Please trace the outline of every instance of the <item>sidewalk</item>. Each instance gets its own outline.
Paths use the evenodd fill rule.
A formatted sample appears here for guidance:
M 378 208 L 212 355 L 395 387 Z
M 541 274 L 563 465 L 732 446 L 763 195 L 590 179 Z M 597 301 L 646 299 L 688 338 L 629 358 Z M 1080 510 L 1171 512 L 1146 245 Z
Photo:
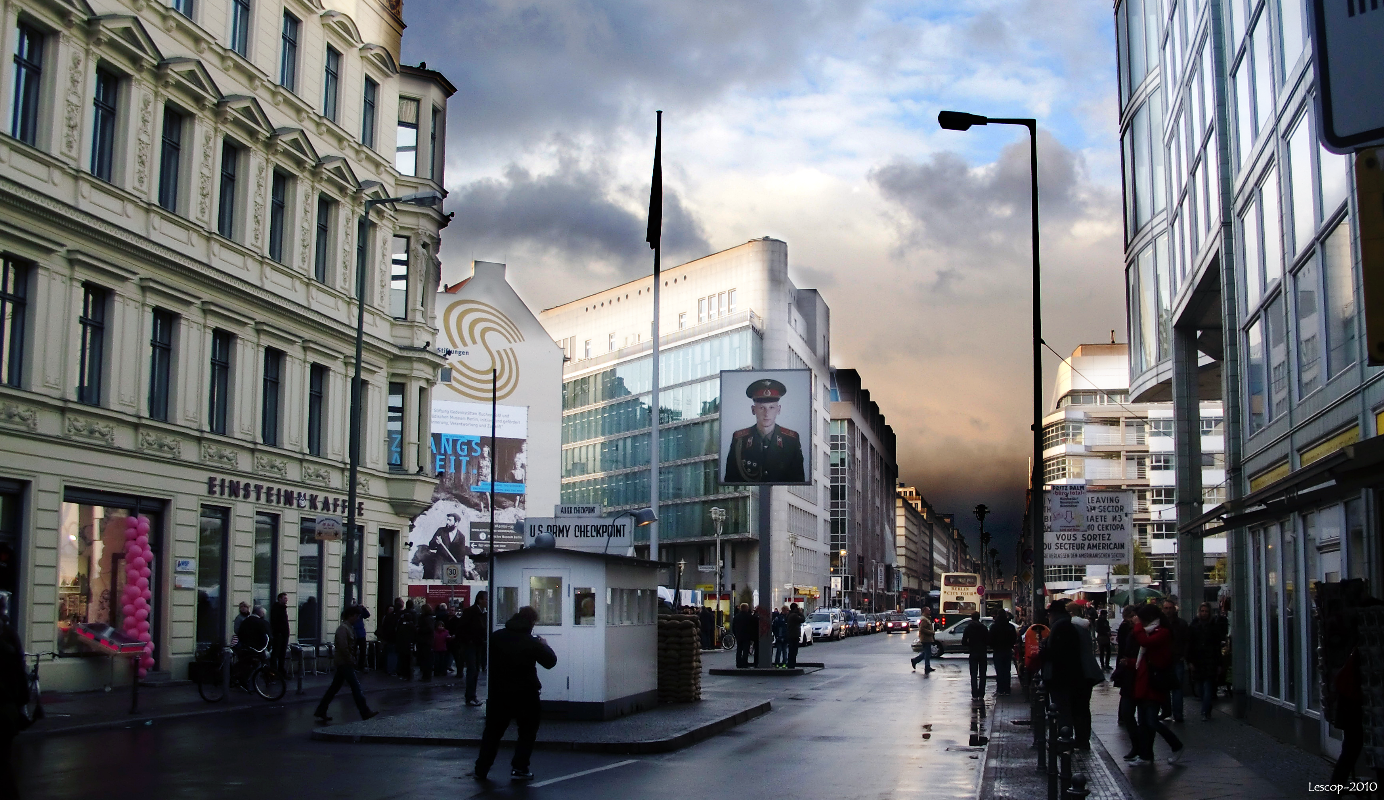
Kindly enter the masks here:
M 1184 759 L 1172 767 L 1164 762 L 1170 751 L 1160 738 L 1155 744 L 1156 764 L 1132 768 L 1117 758 L 1129 750 L 1129 737 L 1117 724 L 1119 692 L 1107 682 L 1095 688 L 1092 701 L 1093 733 L 1102 741 L 1139 800 L 1274 800 L 1307 797 L 1309 782 L 1325 782 L 1331 773 L 1331 762 L 1274 739 L 1266 733 L 1231 717 L 1227 700 L 1219 700 L 1211 722 L 1201 721 L 1199 702 L 1189 696 L 1185 704 L 1187 722 L 1169 725 L 1186 747 Z
M 1033 800 L 1047 797 L 1048 778 L 1045 771 L 1039 772 L 1037 753 L 1032 747 L 1033 729 L 1027 724 L 1015 724 L 1029 720 L 1030 708 L 1022 690 L 1016 680 L 1013 694 L 1006 696 L 989 695 L 985 702 L 995 702 L 989 714 L 989 736 L 979 796 L 982 800 Z M 1131 796 L 1129 787 L 1100 741 L 1093 739 L 1091 752 L 1078 751 L 1073 753 L 1072 767 L 1073 775 L 1084 775 L 1087 780 L 1088 800 L 1128 800 Z
M 162 685 L 140 685 L 137 713 L 130 713 L 131 693 L 129 686 L 114 687 L 110 692 L 97 691 L 73 693 L 43 692 L 44 719 L 19 736 L 24 737 L 63 734 L 150 724 L 157 720 L 166 720 L 237 711 L 266 709 L 319 701 L 333 678 L 330 673 L 303 676 L 302 694 L 298 694 L 296 678 L 290 680 L 287 692 L 279 701 L 271 702 L 234 688 L 221 702 L 209 703 L 201 699 L 194 683 L 183 681 Z M 378 671 L 358 674 L 363 691 L 368 695 L 392 690 L 413 692 L 462 691 L 462 682 L 455 674 L 425 682 L 419 681 L 407 682 Z M 349 688 L 343 687 L 346 698 L 350 696 Z M 485 673 L 481 674 L 481 686 L 485 684 Z

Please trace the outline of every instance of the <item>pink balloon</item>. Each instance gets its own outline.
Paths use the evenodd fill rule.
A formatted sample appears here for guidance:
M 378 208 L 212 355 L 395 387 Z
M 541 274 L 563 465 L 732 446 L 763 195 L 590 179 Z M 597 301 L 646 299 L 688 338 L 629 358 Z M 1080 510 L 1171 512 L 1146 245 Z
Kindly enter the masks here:
M 155 664 L 155 659 L 150 656 L 145 656 L 140 659 L 140 663 L 142 668 L 147 669 L 152 668 Z
M 140 620 L 147 619 L 149 615 L 149 611 L 146 607 L 145 609 L 138 609 L 133 612 L 133 616 Z
M 149 579 L 146 577 L 141 577 L 137 579 L 136 584 L 140 589 L 145 589 L 149 587 Z
M 150 523 L 147 517 L 142 516 L 138 519 L 137 528 L 141 534 L 148 534 L 151 529 Z
M 131 543 L 135 541 L 137 537 L 137 530 L 128 527 L 125 531 L 125 537 L 127 544 Z
M 152 597 L 152 592 L 147 588 L 141 589 L 141 598 L 147 603 Z
M 153 572 L 147 567 L 143 567 L 145 568 L 140 568 L 137 572 L 137 577 L 144 578 L 149 578 Z
M 147 532 L 139 532 L 135 541 L 142 547 L 148 547 L 149 539 Z
M 134 516 L 127 516 L 125 519 L 126 526 L 132 528 L 137 527 L 139 521 L 138 517 Z
M 138 634 L 138 639 L 143 642 L 150 642 L 152 638 L 148 632 L 142 632 Z
M 144 678 L 148 675 L 148 670 L 142 667 L 138 671 L 138 678 Z
M 145 633 L 150 630 L 150 626 L 147 620 L 139 620 L 136 624 L 137 630 L 141 633 Z
M 136 609 L 147 608 L 148 606 L 148 602 L 146 598 L 142 597 L 137 597 L 133 604 Z
M 127 617 L 135 615 L 139 612 L 138 611 L 133 604 L 126 604 L 122 606 L 122 613 Z
M 128 580 L 132 581 L 137 580 L 140 576 L 138 569 L 131 568 L 126 570 L 126 576 Z
M 131 562 L 131 565 L 137 569 L 147 566 L 146 560 L 141 556 L 135 556 Z

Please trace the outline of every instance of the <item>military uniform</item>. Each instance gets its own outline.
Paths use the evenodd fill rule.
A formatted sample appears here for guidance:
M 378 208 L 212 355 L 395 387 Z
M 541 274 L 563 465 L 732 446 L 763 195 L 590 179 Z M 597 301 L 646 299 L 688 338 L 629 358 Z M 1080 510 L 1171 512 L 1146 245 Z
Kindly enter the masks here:
M 775 424 L 768 434 L 762 434 L 757 425 L 734 431 L 724 472 L 724 483 L 805 483 L 803 451 L 799 433 Z M 786 392 L 784 385 L 777 380 L 763 379 L 751 384 L 745 392 L 756 403 L 777 402 Z

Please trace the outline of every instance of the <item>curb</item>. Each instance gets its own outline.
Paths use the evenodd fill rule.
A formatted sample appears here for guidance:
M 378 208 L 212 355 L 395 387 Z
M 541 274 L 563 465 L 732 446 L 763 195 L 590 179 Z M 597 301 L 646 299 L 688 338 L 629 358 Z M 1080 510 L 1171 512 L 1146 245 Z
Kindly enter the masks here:
M 742 677 L 795 677 L 805 674 L 803 668 L 715 668 L 708 671 L 710 675 L 719 676 Z
M 668 752 L 684 748 L 768 713 L 771 709 L 771 701 L 765 701 L 759 704 L 669 738 L 624 742 L 539 741 L 534 744 L 535 749 L 616 754 L 647 754 Z M 431 737 L 418 737 L 359 734 L 336 734 L 325 728 L 312 730 L 310 737 L 314 740 L 366 744 L 398 744 L 466 747 L 481 745 L 481 738 Z M 500 747 L 512 747 L 515 743 L 510 740 L 501 740 Z

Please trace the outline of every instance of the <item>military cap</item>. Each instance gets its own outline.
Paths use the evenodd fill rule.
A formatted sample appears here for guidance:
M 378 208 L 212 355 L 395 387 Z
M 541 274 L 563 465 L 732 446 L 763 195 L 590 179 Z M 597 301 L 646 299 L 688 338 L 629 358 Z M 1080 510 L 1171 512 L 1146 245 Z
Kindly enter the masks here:
M 765 378 L 751 383 L 747 388 L 746 392 L 747 396 L 756 402 L 776 402 L 787 393 L 786 386 L 777 380 Z

